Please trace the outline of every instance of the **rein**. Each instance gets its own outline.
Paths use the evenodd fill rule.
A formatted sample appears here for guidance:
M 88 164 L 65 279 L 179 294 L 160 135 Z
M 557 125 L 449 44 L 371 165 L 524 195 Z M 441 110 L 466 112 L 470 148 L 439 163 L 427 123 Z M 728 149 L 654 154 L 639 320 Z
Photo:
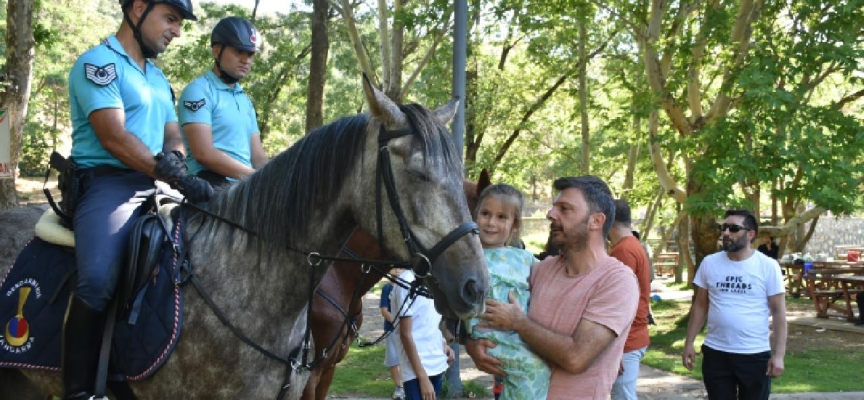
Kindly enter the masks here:
M 388 132 L 382 124 L 379 131 L 378 143 L 379 147 L 376 186 L 376 210 L 378 239 L 383 242 L 383 213 L 381 187 L 383 183 L 391 207 L 398 221 L 403 239 L 409 251 L 410 261 L 405 262 L 324 256 L 316 252 L 310 252 L 286 246 L 286 249 L 306 255 L 308 266 L 315 268 L 325 261 L 340 261 L 358 264 L 367 267 L 363 278 L 373 268 L 394 283 L 409 290 L 410 304 L 405 302 L 397 313 L 399 316 L 406 304 L 409 308 L 419 294 L 431 298 L 431 294 L 423 284 L 423 278 L 431 276 L 431 267 L 440 255 L 461 238 L 470 233 L 479 234 L 479 229 L 475 222 L 464 222 L 446 235 L 428 251 L 419 242 L 410 227 L 400 204 L 389 154 L 388 141 L 412 134 L 412 130 L 406 128 Z M 284 365 L 286 369 L 285 379 L 276 399 L 282 400 L 290 388 L 290 380 L 294 372 L 302 368 L 308 370 L 312 369 L 326 357 L 326 353 L 336 344 L 336 337 L 320 356 L 309 362 L 309 351 L 311 347 L 311 328 L 310 324 L 313 297 L 316 292 L 314 274 L 310 274 L 306 329 L 301 344 L 290 351 L 289 355 L 283 358 L 255 343 L 230 322 L 202 285 L 187 260 L 188 246 L 182 246 L 179 258 L 180 272 L 186 275 L 177 281 L 181 286 L 190 282 L 205 302 L 213 311 L 219 321 L 243 342 L 265 356 Z M 251 235 L 257 236 L 257 232 L 184 200 L 183 204 Z M 379 267 L 393 268 L 398 267 L 413 270 L 416 277 L 410 284 L 386 272 L 380 272 Z M 378 343 L 394 331 L 385 333 L 370 345 Z M 359 298 L 357 290 L 352 296 L 352 304 Z M 352 324 L 347 314 L 343 326 Z M 411 129 L 417 129 L 410 121 Z M 185 218 L 185 213 L 181 213 L 181 220 Z M 394 330 L 401 319 L 394 325 Z

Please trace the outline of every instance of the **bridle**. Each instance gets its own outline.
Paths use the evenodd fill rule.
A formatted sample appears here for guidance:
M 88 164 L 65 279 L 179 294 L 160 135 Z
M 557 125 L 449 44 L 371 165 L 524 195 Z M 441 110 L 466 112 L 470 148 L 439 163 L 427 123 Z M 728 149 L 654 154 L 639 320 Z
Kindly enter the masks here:
M 387 131 L 382 123 L 379 132 L 378 143 L 379 147 L 378 156 L 376 187 L 376 210 L 378 235 L 379 241 L 383 241 L 383 223 L 381 193 L 382 182 L 385 187 L 390 206 L 397 218 L 401 233 L 410 255 L 410 262 L 401 266 L 412 270 L 417 278 L 421 279 L 431 275 L 431 267 L 440 255 L 463 236 L 470 233 L 479 234 L 479 229 L 475 222 L 466 222 L 461 224 L 446 235 L 429 250 L 425 249 L 417 239 L 410 227 L 401 206 L 396 188 L 390 157 L 388 143 L 392 140 L 412 134 L 410 129 L 403 129 L 392 131 Z
M 382 183 L 385 188 L 388 200 L 398 222 L 403 240 L 407 247 L 410 257 L 409 262 L 336 257 L 327 256 L 286 246 L 289 250 L 306 255 L 309 266 L 314 268 L 324 261 L 340 261 L 363 265 L 367 267 L 401 268 L 412 269 L 417 279 L 410 284 L 409 297 L 411 301 L 418 295 L 428 295 L 422 284 L 424 278 L 432 276 L 431 266 L 446 250 L 464 236 L 470 233 L 479 234 L 479 229 L 475 222 L 466 222 L 459 225 L 428 250 L 420 243 L 408 224 L 397 193 L 388 144 L 391 140 L 410 135 L 417 128 L 409 117 L 409 128 L 389 131 L 381 124 L 378 136 L 378 152 L 376 186 L 376 222 L 379 242 L 383 242 L 383 210 L 381 190 Z M 265 356 L 286 366 L 286 372 L 282 387 L 277 395 L 277 400 L 283 399 L 290 388 L 290 380 L 294 372 L 300 369 L 312 369 L 325 358 L 329 349 L 325 349 L 322 356 L 307 362 L 311 343 L 311 328 L 310 324 L 315 284 L 314 273 L 310 274 L 306 329 L 301 344 L 290 351 L 288 357 L 281 357 L 252 341 L 227 319 L 206 291 L 188 263 L 183 262 L 187 257 L 188 246 L 183 245 L 178 265 L 185 269 L 185 277 L 179 280 L 180 284 L 192 283 L 207 305 L 213 310 L 220 322 L 224 325 L 242 341 Z M 196 206 L 191 206 L 206 214 L 254 236 L 255 232 L 236 223 Z M 403 106 L 399 105 L 400 110 L 407 111 Z

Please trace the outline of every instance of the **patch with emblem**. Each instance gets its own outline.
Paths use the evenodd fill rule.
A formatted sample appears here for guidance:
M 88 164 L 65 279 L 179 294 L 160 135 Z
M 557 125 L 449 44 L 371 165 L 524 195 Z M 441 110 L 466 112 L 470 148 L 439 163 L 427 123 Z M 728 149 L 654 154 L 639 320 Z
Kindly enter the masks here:
M 85 75 L 87 79 L 96 84 L 102 86 L 108 85 L 116 79 L 116 68 L 114 63 L 110 63 L 103 66 L 98 66 L 88 63 L 84 63 L 85 71 Z
M 203 97 L 201 100 L 197 101 L 184 101 L 183 104 L 186 108 L 194 112 L 196 112 L 202 107 L 206 104 L 205 100 Z

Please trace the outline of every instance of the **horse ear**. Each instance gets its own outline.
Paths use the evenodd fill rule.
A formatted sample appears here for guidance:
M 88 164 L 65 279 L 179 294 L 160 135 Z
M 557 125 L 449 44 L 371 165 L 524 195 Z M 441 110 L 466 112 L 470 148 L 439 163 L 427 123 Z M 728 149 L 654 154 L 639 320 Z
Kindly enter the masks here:
M 396 104 L 383 93 L 375 88 L 367 75 L 363 72 L 363 85 L 365 96 L 370 108 L 371 115 L 380 121 L 386 126 L 396 127 L 405 125 L 407 121 L 405 116 Z
M 486 188 L 492 185 L 490 175 L 487 169 L 483 168 L 480 173 L 477 184 L 477 195 L 479 196 L 482 191 Z
M 459 97 L 453 97 L 448 103 L 442 106 L 433 112 L 433 116 L 437 121 L 443 125 L 447 125 L 451 121 L 455 115 L 458 109 L 459 101 Z

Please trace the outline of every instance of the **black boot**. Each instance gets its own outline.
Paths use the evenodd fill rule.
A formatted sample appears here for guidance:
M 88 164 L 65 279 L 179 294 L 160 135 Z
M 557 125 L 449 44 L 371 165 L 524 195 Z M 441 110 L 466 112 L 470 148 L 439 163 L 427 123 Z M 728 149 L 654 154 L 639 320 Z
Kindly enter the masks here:
M 67 316 L 63 329 L 62 352 L 62 376 L 64 391 L 63 398 L 68 400 L 87 399 L 91 396 L 94 390 L 99 358 L 99 354 L 106 312 L 94 309 L 74 294 L 71 299 Z

